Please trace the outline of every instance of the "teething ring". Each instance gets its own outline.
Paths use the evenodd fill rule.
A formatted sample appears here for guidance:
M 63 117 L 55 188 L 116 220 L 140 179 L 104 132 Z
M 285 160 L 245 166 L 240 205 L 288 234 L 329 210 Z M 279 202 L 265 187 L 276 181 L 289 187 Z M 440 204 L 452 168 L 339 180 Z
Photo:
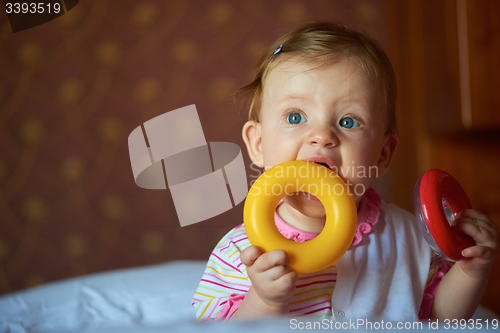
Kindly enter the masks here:
M 309 273 L 318 271 L 328 267 L 341 258 L 351 245 L 357 227 L 357 214 L 355 202 L 344 181 L 333 171 L 325 167 L 312 162 L 300 161 L 289 161 L 275 166 L 264 172 L 254 183 L 248 193 L 244 208 L 244 223 L 247 235 L 252 245 L 256 246 L 267 252 L 278 249 L 284 250 L 287 254 L 289 261 L 288 267 L 298 273 Z M 285 196 L 291 193 L 305 190 L 318 198 L 323 205 L 326 213 L 326 223 L 321 233 L 312 240 L 300 243 L 283 237 L 275 225 L 274 214 L 279 201 Z M 313 189 L 319 189 L 314 193 Z M 279 194 L 276 187 L 280 189 Z
M 472 208 L 469 200 L 465 192 L 458 182 L 446 172 L 437 169 L 433 169 L 424 173 L 419 179 L 414 190 L 414 208 L 419 226 L 425 238 L 435 253 L 446 259 L 457 261 L 463 258 L 461 253 L 463 249 L 474 245 L 473 239 L 465 235 L 455 233 L 448 222 L 443 206 L 443 198 L 448 203 L 453 213 L 453 219 L 460 211 Z

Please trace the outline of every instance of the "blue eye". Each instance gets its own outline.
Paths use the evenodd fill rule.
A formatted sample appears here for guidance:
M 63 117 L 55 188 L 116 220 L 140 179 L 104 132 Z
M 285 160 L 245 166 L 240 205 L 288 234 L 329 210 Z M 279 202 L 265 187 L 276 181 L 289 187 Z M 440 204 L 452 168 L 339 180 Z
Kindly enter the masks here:
M 343 118 L 340 122 L 340 126 L 350 129 L 359 127 L 361 125 L 359 121 L 355 119 L 350 117 L 345 117 L 347 118 Z
M 290 114 L 287 117 L 287 121 L 291 124 L 296 124 L 303 123 L 307 120 L 305 118 L 302 114 L 295 112 Z

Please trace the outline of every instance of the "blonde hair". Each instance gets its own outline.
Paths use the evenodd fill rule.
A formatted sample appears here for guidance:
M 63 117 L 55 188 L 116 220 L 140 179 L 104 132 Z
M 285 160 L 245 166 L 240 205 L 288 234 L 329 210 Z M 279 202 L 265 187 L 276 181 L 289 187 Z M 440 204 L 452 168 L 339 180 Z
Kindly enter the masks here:
M 252 82 L 237 91 L 234 96 L 236 102 L 249 102 L 249 120 L 260 121 L 260 115 L 261 101 L 264 81 L 270 71 L 282 61 L 292 56 L 299 56 L 320 64 L 325 64 L 346 59 L 354 59 L 376 86 L 388 116 L 388 133 L 397 134 L 395 107 L 397 93 L 395 75 L 391 64 L 386 54 L 376 42 L 368 36 L 358 30 L 334 23 L 324 22 L 318 22 L 303 26 L 281 37 L 265 51 L 264 55 L 259 60 Z

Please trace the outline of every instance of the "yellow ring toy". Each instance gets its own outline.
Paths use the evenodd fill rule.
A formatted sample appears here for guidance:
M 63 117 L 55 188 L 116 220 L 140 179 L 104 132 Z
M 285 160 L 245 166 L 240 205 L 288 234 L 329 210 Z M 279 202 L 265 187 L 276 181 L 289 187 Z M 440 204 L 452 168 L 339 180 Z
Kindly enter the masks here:
M 289 261 L 288 267 L 298 273 L 309 273 L 319 271 L 331 265 L 343 256 L 350 246 L 355 234 L 357 223 L 357 214 L 355 202 L 345 183 L 334 171 L 313 162 L 301 161 L 289 161 L 277 165 L 267 170 L 254 182 L 247 195 L 244 208 L 244 223 L 247 235 L 251 244 L 266 252 L 278 249 L 284 250 L 287 254 Z M 326 223 L 321 233 L 312 240 L 305 242 L 296 242 L 281 235 L 276 226 L 274 218 L 275 210 L 279 202 L 284 196 L 297 191 L 307 192 L 317 197 L 324 206 L 326 214 Z

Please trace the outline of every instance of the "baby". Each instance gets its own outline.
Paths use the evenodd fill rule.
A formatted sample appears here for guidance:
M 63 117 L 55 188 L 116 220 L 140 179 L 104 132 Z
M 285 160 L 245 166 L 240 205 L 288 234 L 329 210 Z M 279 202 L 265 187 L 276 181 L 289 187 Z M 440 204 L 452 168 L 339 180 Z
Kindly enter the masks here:
M 470 318 L 478 306 L 498 252 L 498 229 L 486 216 L 474 210 L 466 210 L 460 213 L 454 223 L 455 231 L 474 237 L 475 245 L 463 251 L 464 259 L 453 266 L 433 254 L 420 232 L 414 215 L 381 200 L 375 189 L 369 188 L 372 178 L 383 176 L 388 170 L 398 144 L 395 115 L 396 83 L 392 67 L 386 55 L 374 41 L 356 30 L 329 23 L 316 23 L 299 28 L 278 40 L 261 59 L 252 82 L 238 93 L 250 97 L 249 121 L 243 127 L 243 138 L 253 164 L 265 169 L 286 161 L 299 160 L 318 162 L 336 171 L 349 185 L 358 209 L 358 225 L 353 243 L 344 256 L 333 265 L 319 272 L 299 275 L 287 268 L 287 255 L 282 249 L 265 253 L 248 242 L 243 224 L 230 231 L 215 248 L 193 299 L 197 320 L 248 318 L 283 315 L 295 316 L 310 315 L 315 318 L 332 317 L 336 320 L 361 319 L 379 319 L 397 321 L 414 321 L 431 318 Z M 303 192 L 298 192 L 284 197 L 274 212 L 277 229 L 287 238 L 300 242 L 311 240 L 321 232 L 325 223 L 325 210 L 316 197 Z

